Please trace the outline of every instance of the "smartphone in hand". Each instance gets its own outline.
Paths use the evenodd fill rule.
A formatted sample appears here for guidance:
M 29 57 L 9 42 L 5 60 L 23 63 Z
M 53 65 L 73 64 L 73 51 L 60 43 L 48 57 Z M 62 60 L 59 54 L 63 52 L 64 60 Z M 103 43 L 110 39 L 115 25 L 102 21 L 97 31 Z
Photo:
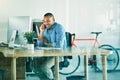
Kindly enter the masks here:
M 44 25 L 44 29 L 47 27 L 43 24 Z
M 43 23 L 40 27 L 40 31 L 44 31 L 46 27 Z

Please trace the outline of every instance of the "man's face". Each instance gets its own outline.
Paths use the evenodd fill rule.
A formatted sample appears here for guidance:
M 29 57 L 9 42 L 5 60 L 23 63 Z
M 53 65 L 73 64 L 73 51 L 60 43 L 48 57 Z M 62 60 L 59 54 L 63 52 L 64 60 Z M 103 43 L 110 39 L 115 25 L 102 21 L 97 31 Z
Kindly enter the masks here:
M 55 21 L 53 17 L 49 16 L 45 16 L 43 22 L 43 23 L 46 27 L 47 29 L 51 28 L 51 27 L 54 23 Z

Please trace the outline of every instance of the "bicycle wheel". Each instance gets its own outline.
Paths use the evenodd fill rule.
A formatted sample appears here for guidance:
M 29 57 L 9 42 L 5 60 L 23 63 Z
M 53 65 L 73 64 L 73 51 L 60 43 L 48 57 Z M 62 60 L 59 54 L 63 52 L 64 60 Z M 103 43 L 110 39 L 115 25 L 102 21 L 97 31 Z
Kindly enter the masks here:
M 117 67 L 119 63 L 119 55 L 116 49 L 110 45 L 108 45 L 104 44 L 106 45 L 102 45 L 98 48 L 106 49 L 104 50 L 109 50 L 113 53 L 107 56 L 107 71 L 110 71 L 108 72 L 116 70 Z M 102 71 L 102 60 L 101 56 L 98 57 L 97 55 L 97 60 L 99 57 L 99 60 L 97 62 L 97 68 Z
M 73 73 L 77 70 L 80 65 L 80 56 L 72 56 L 72 59 L 68 59 L 69 63 L 69 66 L 67 67 L 62 68 L 62 70 L 59 70 L 59 73 L 63 75 L 68 75 Z

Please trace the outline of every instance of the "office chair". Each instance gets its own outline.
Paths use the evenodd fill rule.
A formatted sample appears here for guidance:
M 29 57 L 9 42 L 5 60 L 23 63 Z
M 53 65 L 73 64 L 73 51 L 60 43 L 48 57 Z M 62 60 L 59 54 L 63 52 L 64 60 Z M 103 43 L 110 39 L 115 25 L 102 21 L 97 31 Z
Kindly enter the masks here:
M 73 75 L 69 75 L 71 76 L 67 76 L 66 79 L 67 80 L 86 80 L 85 77 L 86 76 Z M 74 35 L 69 32 L 64 33 L 66 34 L 67 47 L 72 47 L 72 36 Z M 65 60 L 61 63 L 65 65 L 63 65 L 59 64 L 62 66 L 59 66 L 63 68 L 64 67 L 68 67 L 69 65 L 68 59 L 72 59 L 72 56 L 65 56 L 64 59 Z

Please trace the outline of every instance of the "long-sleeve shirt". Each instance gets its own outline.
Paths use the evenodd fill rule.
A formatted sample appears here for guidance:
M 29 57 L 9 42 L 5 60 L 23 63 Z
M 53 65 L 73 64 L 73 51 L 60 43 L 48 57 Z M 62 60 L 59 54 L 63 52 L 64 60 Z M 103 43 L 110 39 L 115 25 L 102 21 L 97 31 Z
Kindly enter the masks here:
M 67 44 L 66 41 L 65 29 L 64 28 L 62 25 L 55 22 L 51 27 L 50 29 L 45 29 L 44 34 L 43 38 L 44 36 L 46 38 L 48 43 L 52 43 L 52 46 L 55 47 L 65 48 Z M 38 43 L 41 43 L 42 45 L 43 42 L 43 40 Z

